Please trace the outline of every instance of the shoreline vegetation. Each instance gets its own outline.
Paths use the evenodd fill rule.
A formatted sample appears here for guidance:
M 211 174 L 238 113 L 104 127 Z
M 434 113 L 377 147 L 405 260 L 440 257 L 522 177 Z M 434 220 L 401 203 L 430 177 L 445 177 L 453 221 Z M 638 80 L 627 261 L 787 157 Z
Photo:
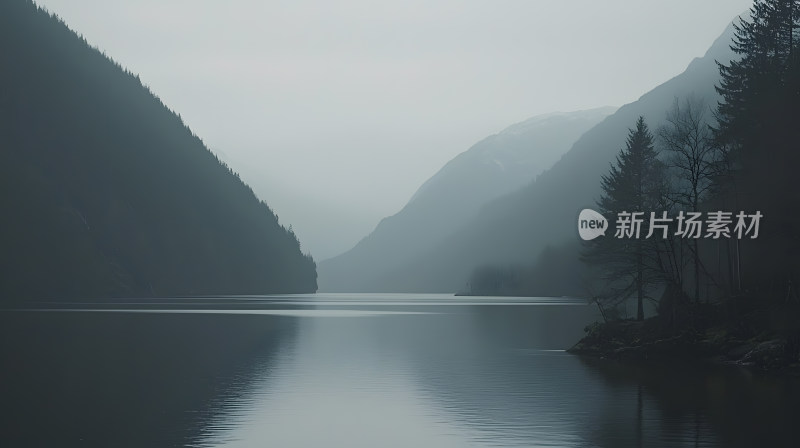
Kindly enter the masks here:
M 601 238 L 587 242 L 580 256 L 600 273 L 587 287 L 605 322 L 587 326 L 586 335 L 569 352 L 615 359 L 695 359 L 749 367 L 759 371 L 800 372 L 800 297 L 796 291 L 800 269 L 797 257 L 800 231 L 797 207 L 800 197 L 793 186 L 798 160 L 797 142 L 800 138 L 796 124 L 800 111 L 800 62 L 797 30 L 800 25 L 800 2 L 788 0 L 754 0 L 749 16 L 734 23 L 734 36 L 730 49 L 738 56 L 728 63 L 718 63 L 717 105 L 691 98 L 676 101 L 656 135 L 650 133 L 641 117 L 611 170 L 602 180 L 603 194 L 597 204 L 604 216 L 615 216 L 615 238 Z M 623 216 L 631 210 L 665 210 L 664 215 L 728 216 L 740 219 L 732 233 L 713 234 L 711 219 L 703 236 L 699 227 L 690 238 L 682 220 L 665 227 L 663 239 L 626 238 Z M 643 302 L 661 287 L 664 292 L 657 304 L 657 316 L 644 319 Z M 637 321 L 621 320 L 619 310 L 634 298 L 637 303 Z M 748 228 L 743 225 L 745 215 L 753 219 Z M 756 219 L 765 218 L 760 234 Z M 651 213 L 650 232 L 654 227 L 655 213 Z
M 684 306 L 680 316 L 657 314 L 642 320 L 631 319 L 612 319 L 594 322 L 584 328 L 585 336 L 566 351 L 579 356 L 619 361 L 644 362 L 665 362 L 711 363 L 745 368 L 755 371 L 800 376 L 800 321 L 796 318 L 800 313 L 800 297 L 791 295 L 768 304 L 752 296 L 731 297 L 717 303 L 697 303 Z M 460 290 L 454 296 L 475 297 L 483 295 Z M 578 298 L 575 296 L 560 296 L 553 299 Z
M 584 330 L 587 334 L 567 351 L 573 354 L 610 360 L 705 362 L 750 368 L 755 371 L 796 375 L 800 376 L 800 323 L 794 318 L 800 310 L 800 300 L 795 296 L 778 303 L 765 304 L 754 297 L 739 296 L 717 304 L 695 304 L 688 308 L 686 318 L 681 320 L 681 325 L 676 325 L 677 320 L 658 315 L 642 320 L 612 320 L 590 324 Z
M 616 230 L 612 233 L 583 237 L 575 244 L 555 245 L 530 267 L 488 265 L 475 270 L 466 287 L 471 292 L 506 294 L 539 292 L 555 297 L 579 289 L 598 307 L 603 321 L 586 327 L 586 335 L 569 352 L 619 360 L 689 359 L 745 366 L 762 371 L 800 371 L 800 258 L 800 191 L 795 186 L 800 161 L 798 120 L 800 109 L 800 0 L 754 0 L 749 13 L 734 21 L 730 61 L 716 61 L 715 94 L 690 92 L 674 98 L 671 109 L 665 101 L 663 119 L 649 115 L 652 131 L 643 114 L 639 116 L 607 172 L 599 178 L 599 196 L 592 210 L 609 220 L 599 228 Z M 656 316 L 645 319 L 645 302 L 656 302 Z M 625 319 L 634 304 L 636 320 Z

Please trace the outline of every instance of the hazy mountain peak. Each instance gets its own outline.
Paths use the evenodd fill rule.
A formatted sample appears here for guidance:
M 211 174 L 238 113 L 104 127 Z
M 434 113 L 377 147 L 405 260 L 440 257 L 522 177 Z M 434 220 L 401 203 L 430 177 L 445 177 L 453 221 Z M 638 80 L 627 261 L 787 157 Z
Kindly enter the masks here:
M 406 206 L 398 213 L 382 220 L 375 230 L 351 250 L 320 265 L 320 287 L 329 290 L 365 290 L 351 281 L 356 277 L 372 280 L 402 263 L 449 235 L 463 223 L 474 217 L 482 206 L 488 202 L 532 182 L 536 176 L 553 165 L 584 132 L 614 112 L 615 108 L 606 107 L 582 111 L 550 113 L 536 116 L 510 126 L 499 132 L 483 139 L 450 161 L 421 186 Z M 345 281 L 340 284 L 325 281 L 334 278 Z
M 320 265 L 320 288 L 347 290 L 451 292 L 462 289 L 474 268 L 488 264 L 503 265 L 532 262 L 547 244 L 555 244 L 574 236 L 573 222 L 580 208 L 592 206 L 599 193 L 601 177 L 624 143 L 628 130 L 639 116 L 644 116 L 652 130 L 658 127 L 675 98 L 693 94 L 704 98 L 712 105 L 716 95 L 714 88 L 719 76 L 716 61 L 728 61 L 733 56 L 729 46 L 733 31 L 730 25 L 702 57 L 694 60 L 685 71 L 642 95 L 638 100 L 621 107 L 582 134 L 568 151 L 564 149 L 556 155 L 551 167 L 514 191 L 486 201 L 478 212 L 458 220 L 442 220 L 451 226 L 447 229 L 436 228 L 435 224 L 413 227 L 410 234 L 374 232 L 372 241 L 361 241 L 373 243 L 392 234 L 396 242 L 392 244 L 360 244 L 350 252 Z M 421 188 L 406 208 L 426 209 L 424 205 L 439 192 L 452 191 L 450 180 L 466 166 L 479 167 L 474 173 L 500 173 L 505 176 L 494 161 L 514 161 L 508 166 L 526 166 L 526 156 L 542 162 L 540 150 L 548 146 L 514 148 L 508 143 L 546 123 L 567 123 L 589 111 L 569 113 L 570 120 L 558 113 L 535 117 L 516 124 L 479 142 L 450 162 Z M 469 178 L 469 186 L 452 193 L 447 200 L 459 202 L 483 188 L 477 174 Z M 441 207 L 441 202 L 431 201 L 429 206 Z M 387 259 L 394 261 L 393 265 L 386 264 Z M 529 165 L 527 175 L 533 173 Z
M 610 115 L 616 111 L 618 107 L 610 106 L 606 106 L 597 108 L 567 112 L 558 111 L 534 116 L 525 120 L 509 126 L 495 135 L 516 135 L 534 130 L 534 129 L 544 127 L 558 120 L 573 121 L 584 119 L 592 119 L 598 117 L 604 117 Z
M 446 188 L 449 177 L 466 170 L 466 165 L 472 164 L 485 166 L 489 165 L 503 171 L 516 171 L 511 178 L 506 178 L 499 182 L 508 185 L 503 191 L 492 195 L 496 197 L 520 187 L 534 179 L 536 175 L 547 169 L 558 160 L 584 131 L 614 112 L 618 108 L 608 106 L 592 109 L 569 112 L 555 112 L 537 115 L 509 126 L 499 132 L 481 140 L 446 164 L 439 172 L 424 183 L 411 198 L 409 204 L 418 200 L 433 188 Z

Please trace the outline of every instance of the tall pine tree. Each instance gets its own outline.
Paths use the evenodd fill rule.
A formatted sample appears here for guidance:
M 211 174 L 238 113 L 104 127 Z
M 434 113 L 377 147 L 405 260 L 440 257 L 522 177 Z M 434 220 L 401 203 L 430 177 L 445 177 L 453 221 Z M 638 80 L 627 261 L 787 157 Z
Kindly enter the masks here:
M 659 279 L 652 267 L 652 258 L 657 256 L 650 241 L 645 238 L 648 231 L 647 224 L 651 211 L 657 211 L 664 193 L 664 167 L 653 144 L 653 138 L 643 118 L 639 116 L 635 129 L 630 130 L 625 147 L 621 150 L 607 175 L 603 176 L 601 184 L 603 193 L 597 204 L 600 211 L 617 230 L 621 227 L 618 221 L 621 212 L 642 212 L 643 221 L 638 238 L 612 234 L 610 230 L 605 236 L 588 242 L 583 254 L 584 261 L 597 266 L 603 273 L 605 291 L 601 295 L 613 306 L 635 294 L 637 302 L 637 320 L 644 319 L 643 303 L 648 287 Z
M 739 57 L 726 65 L 719 64 L 721 79 L 717 89 L 722 98 L 717 109 L 715 137 L 726 153 L 727 174 L 716 182 L 723 204 L 739 209 L 758 210 L 764 214 L 764 223 L 758 242 L 742 242 L 742 249 L 737 245 L 731 263 L 735 268 L 737 282 L 745 289 L 759 284 L 800 280 L 800 266 L 796 255 L 800 249 L 800 189 L 796 187 L 797 170 L 800 165 L 800 56 L 798 50 L 800 19 L 800 0 L 755 0 L 748 19 L 740 18 L 731 48 Z

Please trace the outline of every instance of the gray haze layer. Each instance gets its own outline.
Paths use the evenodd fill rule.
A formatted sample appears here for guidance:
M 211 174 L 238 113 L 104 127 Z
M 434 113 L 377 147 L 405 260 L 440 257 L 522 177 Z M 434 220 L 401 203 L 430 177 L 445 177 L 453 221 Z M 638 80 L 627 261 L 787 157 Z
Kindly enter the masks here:
M 629 103 L 654 85 L 680 72 L 691 58 L 700 54 L 732 17 L 749 7 L 750 0 L 679 0 L 668 2 L 620 0 L 594 1 L 463 0 L 374 2 L 365 0 L 325 1 L 197 0 L 37 0 L 95 45 L 136 74 L 214 150 L 249 182 L 287 224 L 292 224 L 303 244 L 319 261 L 349 248 L 374 227 L 381 218 L 398 212 L 422 183 L 470 144 L 527 117 L 559 110 L 579 110 Z
M 435 175 L 424 183 L 404 208 L 398 213 L 381 221 L 377 228 L 348 252 L 318 265 L 318 283 L 321 291 L 379 291 L 382 285 L 375 280 L 384 277 L 438 244 L 476 216 L 481 207 L 490 201 L 516 190 L 533 181 L 538 174 L 551 167 L 572 145 L 580 136 L 616 110 L 613 106 L 583 111 L 541 115 L 513 125 L 499 133 L 485 138 L 449 162 Z
M 581 136 L 573 146 L 554 166 L 537 177 L 535 181 L 519 190 L 490 202 L 482 208 L 476 217 L 466 221 L 450 236 L 430 242 L 413 257 L 402 257 L 399 264 L 386 271 L 376 271 L 372 266 L 397 256 L 391 252 L 379 253 L 351 264 L 343 255 L 319 266 L 321 286 L 333 285 L 333 289 L 362 291 L 427 292 L 453 292 L 465 289 L 469 275 L 475 268 L 486 265 L 532 264 L 544 246 L 578 238 L 575 223 L 580 210 L 594 205 L 600 193 L 601 176 L 607 172 L 611 163 L 624 145 L 628 132 L 639 116 L 644 116 L 651 129 L 657 129 L 663 122 L 674 100 L 692 95 L 706 100 L 709 105 L 716 105 L 717 97 L 714 87 L 718 80 L 718 69 L 715 61 L 726 62 L 734 55 L 729 47 L 734 30 L 730 25 L 702 58 L 694 59 L 683 73 L 643 95 L 639 100 L 626 105 Z M 426 241 L 430 237 L 424 232 L 416 237 Z

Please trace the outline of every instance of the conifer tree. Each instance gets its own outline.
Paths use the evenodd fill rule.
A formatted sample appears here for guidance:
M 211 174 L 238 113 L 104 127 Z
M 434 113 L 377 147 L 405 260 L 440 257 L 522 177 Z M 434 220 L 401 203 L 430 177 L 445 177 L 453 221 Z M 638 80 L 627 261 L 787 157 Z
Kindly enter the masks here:
M 728 64 L 719 64 L 720 80 L 717 90 L 721 96 L 716 115 L 715 138 L 724 152 L 725 175 L 718 178 L 715 187 L 720 193 L 721 203 L 752 211 L 758 210 L 763 213 L 765 222 L 758 244 L 746 243 L 742 249 L 737 245 L 731 261 L 737 272 L 748 272 L 754 281 L 791 281 L 800 274 L 800 264 L 796 260 L 800 245 L 800 189 L 796 188 L 797 168 L 800 164 L 800 56 L 798 50 L 800 19 L 800 0 L 755 0 L 748 19 L 742 18 L 735 26 L 735 37 L 731 48 L 739 57 Z M 741 277 L 737 274 L 734 284 L 741 285 Z
M 639 116 L 635 129 L 630 130 L 625 147 L 621 150 L 608 174 L 602 177 L 601 183 L 603 194 L 597 203 L 600 213 L 604 215 L 618 232 L 621 228 L 619 219 L 621 213 L 641 213 L 638 217 L 642 219 L 639 235 L 612 234 L 610 228 L 605 236 L 588 242 L 583 254 L 584 261 L 597 266 L 603 271 L 606 293 L 602 294 L 613 306 L 635 294 L 637 301 L 637 320 L 644 319 L 643 302 L 648 286 L 658 280 L 651 262 L 656 255 L 651 243 L 646 240 L 647 224 L 651 211 L 656 211 L 664 192 L 664 169 L 653 143 L 653 138 L 643 118 Z

